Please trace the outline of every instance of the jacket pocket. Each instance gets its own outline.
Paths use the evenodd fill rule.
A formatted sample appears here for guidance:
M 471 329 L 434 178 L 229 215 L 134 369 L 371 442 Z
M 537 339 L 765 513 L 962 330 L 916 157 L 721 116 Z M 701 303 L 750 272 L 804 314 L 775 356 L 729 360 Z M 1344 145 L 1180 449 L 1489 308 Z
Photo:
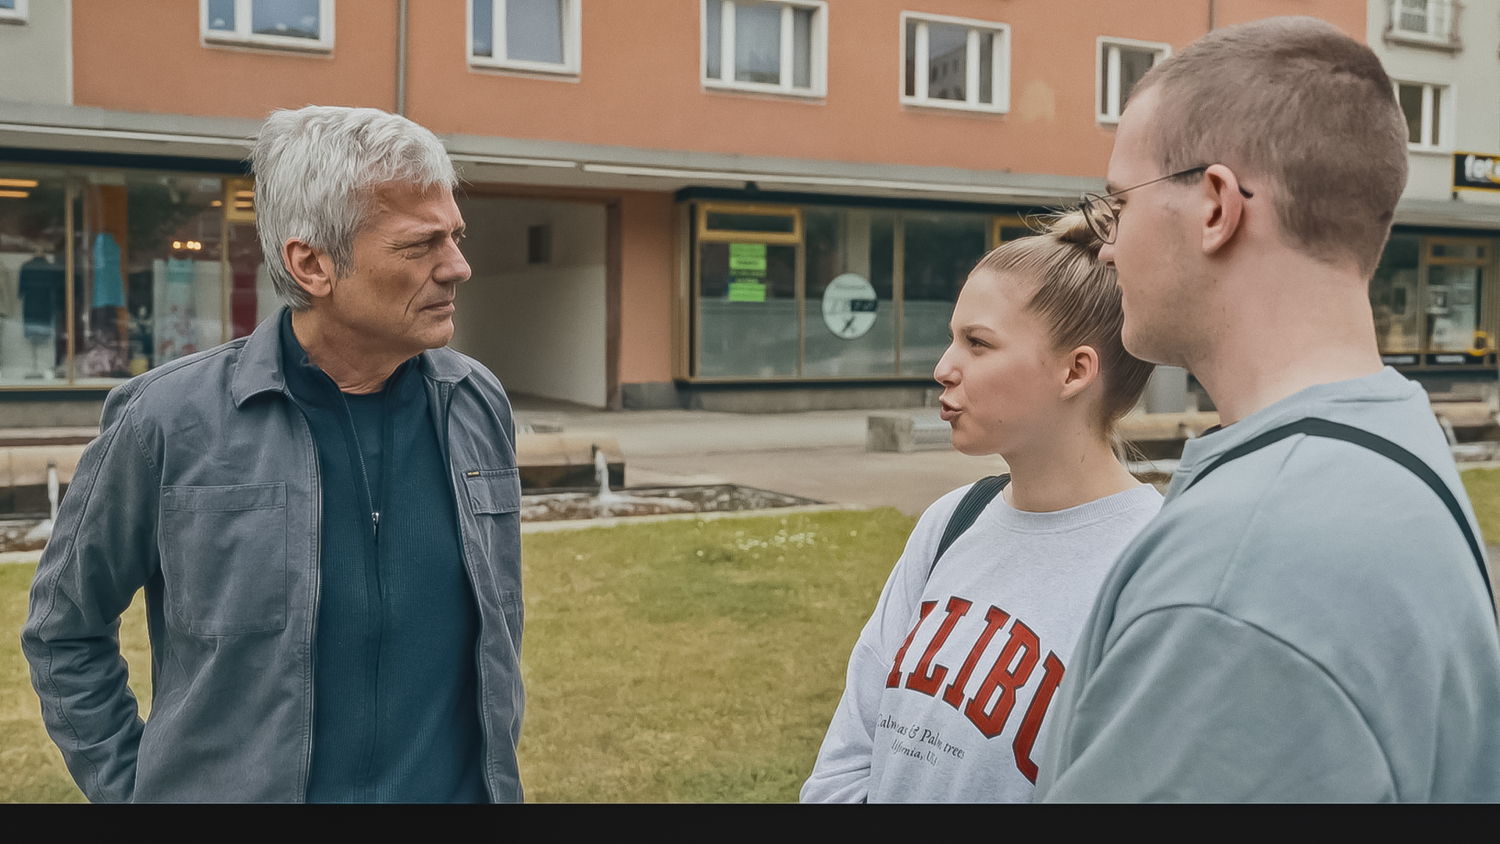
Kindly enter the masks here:
M 471 511 L 477 514 L 502 514 L 516 512 L 520 509 L 521 492 L 518 468 L 512 467 L 503 469 L 474 470 L 463 472 L 464 480 Z
M 284 483 L 221 486 L 168 486 L 161 489 L 160 551 L 169 612 L 194 635 L 221 636 L 281 631 L 286 626 L 288 594 L 286 487 Z

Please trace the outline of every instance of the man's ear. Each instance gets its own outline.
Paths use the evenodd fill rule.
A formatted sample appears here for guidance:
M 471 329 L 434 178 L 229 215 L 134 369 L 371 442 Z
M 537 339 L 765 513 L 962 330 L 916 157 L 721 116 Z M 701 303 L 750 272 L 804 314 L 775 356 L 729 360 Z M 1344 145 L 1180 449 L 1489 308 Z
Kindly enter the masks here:
M 313 299 L 330 296 L 334 286 L 335 275 L 330 257 L 303 241 L 293 238 L 285 241 L 283 245 L 283 258 L 284 264 L 298 285 Z
M 1226 166 L 1216 163 L 1206 169 L 1202 183 L 1202 249 L 1205 254 L 1212 254 L 1224 249 L 1241 229 L 1245 198 L 1241 193 L 1237 176 Z
M 1064 399 L 1070 399 L 1080 394 L 1099 378 L 1100 371 L 1099 355 L 1091 345 L 1081 345 L 1068 352 L 1064 361 L 1066 368 L 1064 372 L 1060 397 Z

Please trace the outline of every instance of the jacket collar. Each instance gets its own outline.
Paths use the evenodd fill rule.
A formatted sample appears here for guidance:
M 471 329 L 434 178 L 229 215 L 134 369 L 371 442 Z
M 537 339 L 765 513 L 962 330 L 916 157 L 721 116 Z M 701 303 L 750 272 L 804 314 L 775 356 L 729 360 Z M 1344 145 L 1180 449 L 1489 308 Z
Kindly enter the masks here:
M 286 381 L 280 345 L 280 326 L 284 307 L 260 323 L 245 341 L 231 376 L 231 397 L 238 408 L 251 398 L 265 392 L 286 392 Z M 430 379 L 441 382 L 456 383 L 468 376 L 472 370 L 467 358 L 446 346 L 425 351 L 420 355 L 423 374 Z

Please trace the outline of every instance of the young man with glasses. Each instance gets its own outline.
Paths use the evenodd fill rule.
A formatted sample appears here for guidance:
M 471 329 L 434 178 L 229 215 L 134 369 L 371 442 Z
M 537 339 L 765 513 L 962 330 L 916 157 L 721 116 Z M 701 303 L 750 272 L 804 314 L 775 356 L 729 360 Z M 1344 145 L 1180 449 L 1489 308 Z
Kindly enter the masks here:
M 1084 207 L 1122 288 L 1125 347 L 1139 358 L 1189 368 L 1215 401 L 1223 425 L 1187 444 L 1160 516 L 1127 548 L 1107 580 L 1078 646 L 1043 739 L 1037 797 L 1044 800 L 1500 801 L 1500 644 L 1474 516 L 1424 391 L 1380 362 L 1367 290 L 1406 179 L 1406 129 L 1388 78 L 1371 50 L 1312 18 L 1278 18 L 1217 30 L 1151 70 L 1135 89 L 1118 127 L 1106 195 L 1085 197 Z

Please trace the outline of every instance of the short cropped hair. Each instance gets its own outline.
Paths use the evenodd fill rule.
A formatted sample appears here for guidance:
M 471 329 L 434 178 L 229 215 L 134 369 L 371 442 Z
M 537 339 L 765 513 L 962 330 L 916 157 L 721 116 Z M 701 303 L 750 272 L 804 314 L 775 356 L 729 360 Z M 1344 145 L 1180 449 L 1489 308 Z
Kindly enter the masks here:
M 424 190 L 441 185 L 451 190 L 457 185 L 457 175 L 444 147 L 431 131 L 401 116 L 370 108 L 310 106 L 294 110 L 276 109 L 263 123 L 249 158 L 255 178 L 257 230 L 269 275 L 280 298 L 296 311 L 310 307 L 311 301 L 282 262 L 283 243 L 296 238 L 329 255 L 336 273 L 341 276 L 352 270 L 353 240 L 365 221 L 373 188 L 387 182 L 411 183 Z
M 1222 162 L 1244 175 L 1271 179 L 1279 188 L 1276 215 L 1287 241 L 1314 257 L 1331 262 L 1352 259 L 1366 276 L 1372 274 L 1380 259 L 1407 176 L 1407 127 L 1388 76 L 1374 52 L 1328 23 L 1312 17 L 1277 17 L 1216 29 L 1150 70 L 1132 91 L 1132 99 L 1151 89 L 1159 89 L 1153 131 L 1160 166 L 1167 172 Z

